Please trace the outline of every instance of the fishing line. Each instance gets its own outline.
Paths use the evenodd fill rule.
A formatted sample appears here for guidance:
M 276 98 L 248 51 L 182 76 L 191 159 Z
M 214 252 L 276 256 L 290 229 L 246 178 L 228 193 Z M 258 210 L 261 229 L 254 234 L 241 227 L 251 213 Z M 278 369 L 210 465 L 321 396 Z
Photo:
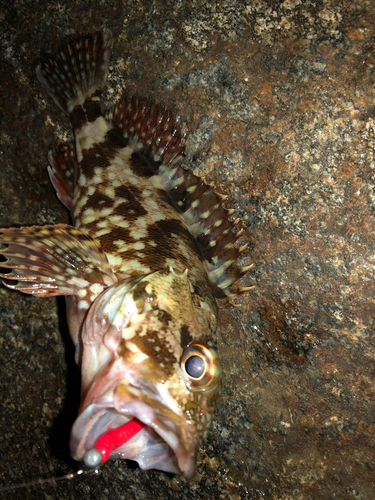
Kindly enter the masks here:
M 0 488 L 0 492 L 7 491 L 11 491 L 24 488 L 41 485 L 48 483 L 52 483 L 63 480 L 71 480 L 76 478 L 80 476 L 85 476 L 95 474 L 99 474 L 100 471 L 99 468 L 89 470 L 85 471 L 86 470 L 81 469 L 76 472 L 67 474 L 62 476 L 58 476 L 51 478 L 44 479 L 40 479 L 33 481 L 29 482 L 25 482 L 14 485 L 2 486 Z

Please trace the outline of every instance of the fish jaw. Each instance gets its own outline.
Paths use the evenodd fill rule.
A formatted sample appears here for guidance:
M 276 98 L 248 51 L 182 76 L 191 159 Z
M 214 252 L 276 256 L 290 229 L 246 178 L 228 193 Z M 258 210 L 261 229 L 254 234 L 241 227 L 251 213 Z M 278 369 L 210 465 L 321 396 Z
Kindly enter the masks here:
M 82 461 L 86 452 L 93 448 L 98 438 L 110 428 L 116 428 L 136 418 L 147 426 L 121 446 L 111 452 L 110 458 L 121 458 L 136 461 L 143 470 L 156 469 L 172 473 L 182 474 L 188 479 L 194 475 L 197 451 L 201 436 L 195 425 L 180 414 L 176 413 L 154 396 L 138 389 L 126 380 L 122 380 L 116 386 L 87 406 L 79 416 L 72 429 L 70 444 L 72 457 L 78 461 Z
M 111 458 L 127 458 L 137 461 L 142 469 L 155 469 L 182 474 L 188 478 L 193 476 L 198 445 L 209 422 L 220 388 L 221 372 L 220 363 L 212 346 L 213 332 L 210 328 L 213 313 L 205 302 L 191 296 L 191 288 L 186 273 L 164 270 L 145 276 L 134 277 L 114 284 L 97 297 L 89 310 L 82 329 L 82 395 L 79 415 L 72 429 L 71 450 L 74 459 L 83 460 L 85 453 L 93 448 L 97 440 L 111 428 L 115 429 L 136 418 L 147 426 L 127 442 L 113 450 Z M 190 380 L 183 361 L 196 352 L 198 361 L 206 355 L 205 376 L 200 380 Z

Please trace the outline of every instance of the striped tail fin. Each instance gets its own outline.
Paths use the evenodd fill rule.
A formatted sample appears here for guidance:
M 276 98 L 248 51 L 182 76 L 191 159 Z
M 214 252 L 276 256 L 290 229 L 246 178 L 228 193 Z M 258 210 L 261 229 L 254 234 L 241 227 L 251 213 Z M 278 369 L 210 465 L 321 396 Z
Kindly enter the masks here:
M 55 55 L 49 57 L 37 67 L 36 71 L 39 81 L 60 108 L 69 115 L 76 105 L 83 105 L 85 99 L 89 97 L 106 82 L 108 69 L 110 51 L 112 44 L 112 34 L 99 32 L 92 35 L 82 36 L 69 44 Z

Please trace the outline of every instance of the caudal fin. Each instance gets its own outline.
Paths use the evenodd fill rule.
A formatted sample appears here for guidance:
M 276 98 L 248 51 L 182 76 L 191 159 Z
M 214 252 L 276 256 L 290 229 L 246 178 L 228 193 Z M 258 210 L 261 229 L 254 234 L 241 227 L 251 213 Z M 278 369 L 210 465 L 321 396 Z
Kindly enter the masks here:
M 86 98 L 91 96 L 107 79 L 109 56 L 113 40 L 111 34 L 98 32 L 93 35 L 82 36 L 70 43 L 58 53 L 49 57 L 37 67 L 36 71 L 39 81 L 56 103 L 66 114 L 70 114 L 74 107 L 83 104 Z

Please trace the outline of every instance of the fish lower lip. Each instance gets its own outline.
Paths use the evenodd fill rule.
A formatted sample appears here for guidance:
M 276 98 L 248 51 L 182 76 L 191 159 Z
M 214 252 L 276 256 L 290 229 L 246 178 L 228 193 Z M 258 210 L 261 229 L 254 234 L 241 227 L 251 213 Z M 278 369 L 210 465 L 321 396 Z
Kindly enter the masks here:
M 172 417 L 167 418 L 150 406 L 141 401 L 130 401 L 123 407 L 121 413 L 112 406 L 108 406 L 108 400 L 90 405 L 80 415 L 73 426 L 70 444 L 73 458 L 82 461 L 86 452 L 94 448 L 98 438 L 108 433 L 109 428 L 115 429 L 126 424 L 134 418 L 145 424 L 144 428 L 130 439 L 111 451 L 110 458 L 123 458 L 137 461 L 141 469 L 157 469 L 169 472 L 182 474 L 188 478 L 193 475 L 196 455 L 196 441 L 191 433 L 192 428 L 182 430 L 181 422 L 176 422 Z M 181 417 L 176 416 L 177 420 Z

